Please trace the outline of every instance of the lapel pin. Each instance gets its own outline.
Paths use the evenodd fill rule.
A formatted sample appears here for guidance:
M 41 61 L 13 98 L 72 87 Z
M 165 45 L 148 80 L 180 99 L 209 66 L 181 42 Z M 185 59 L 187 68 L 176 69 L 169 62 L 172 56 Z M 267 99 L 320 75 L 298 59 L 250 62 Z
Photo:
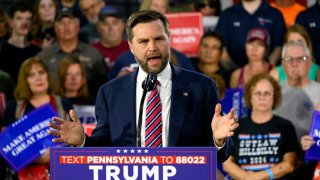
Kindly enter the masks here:
M 182 95 L 187 97 L 189 95 L 187 91 L 185 91 L 182 93 L 184 94 Z

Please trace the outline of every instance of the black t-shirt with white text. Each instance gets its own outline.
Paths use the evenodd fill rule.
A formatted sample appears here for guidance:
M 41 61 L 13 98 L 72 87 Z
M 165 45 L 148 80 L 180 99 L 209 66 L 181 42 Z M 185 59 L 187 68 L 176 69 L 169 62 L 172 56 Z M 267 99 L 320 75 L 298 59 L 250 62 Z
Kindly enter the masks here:
M 258 171 L 266 169 L 271 167 L 275 164 L 281 162 L 284 154 L 288 152 L 293 152 L 293 151 L 298 153 L 299 149 L 299 144 L 295 130 L 293 124 L 289 121 L 282 118 L 278 116 L 274 115 L 271 120 L 265 123 L 259 124 L 254 123 L 250 117 L 243 119 L 239 121 L 239 126 L 235 132 L 233 137 L 234 145 L 233 157 L 235 158 L 235 162 L 243 169 L 247 171 Z

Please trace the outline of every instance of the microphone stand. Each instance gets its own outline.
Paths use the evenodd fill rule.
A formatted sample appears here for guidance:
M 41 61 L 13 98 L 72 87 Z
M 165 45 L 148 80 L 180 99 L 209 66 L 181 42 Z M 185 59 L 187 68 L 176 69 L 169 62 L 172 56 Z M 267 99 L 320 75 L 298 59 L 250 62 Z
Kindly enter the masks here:
M 137 144 L 136 142 L 137 147 L 141 147 L 141 133 L 142 121 L 143 107 L 146 95 L 148 91 L 151 91 L 156 88 L 156 84 L 155 84 L 157 77 L 155 74 L 148 74 L 146 78 L 142 84 L 143 92 L 143 94 L 141 98 L 139 110 L 138 124 L 137 131 Z

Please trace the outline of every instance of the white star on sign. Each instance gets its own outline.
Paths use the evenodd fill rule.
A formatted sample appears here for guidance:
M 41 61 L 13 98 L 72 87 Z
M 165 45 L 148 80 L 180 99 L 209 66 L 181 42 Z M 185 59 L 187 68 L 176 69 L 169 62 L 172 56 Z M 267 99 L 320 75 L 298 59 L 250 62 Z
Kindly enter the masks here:
M 138 153 L 142 153 L 140 152 L 143 150 L 139 149 L 137 151 Z
M 122 150 L 118 149 L 117 148 L 116 153 L 120 153 L 121 151 Z
M 148 149 L 146 149 L 145 148 L 144 153 L 148 153 Z
M 132 148 L 130 152 L 133 153 L 136 151 L 133 149 Z
M 129 151 L 126 149 L 122 151 L 125 153 L 127 153 Z

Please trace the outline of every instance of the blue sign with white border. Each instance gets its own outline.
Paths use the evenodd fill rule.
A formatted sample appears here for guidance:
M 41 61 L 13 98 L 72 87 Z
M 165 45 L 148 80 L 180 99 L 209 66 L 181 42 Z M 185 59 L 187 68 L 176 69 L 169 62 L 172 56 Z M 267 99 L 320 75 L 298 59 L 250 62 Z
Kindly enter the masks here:
M 89 179 L 175 179 L 181 180 L 190 179 L 216 179 L 216 148 L 212 147 L 191 147 L 185 148 L 179 147 L 157 148 L 119 147 L 103 148 L 99 147 L 79 148 L 61 148 L 50 148 L 50 178 L 53 180 L 60 180 L 68 178 L 68 180 Z
M 23 168 L 30 163 L 44 154 L 48 147 L 57 146 L 61 143 L 53 143 L 52 140 L 53 136 L 48 134 L 48 128 L 49 130 L 48 122 L 50 122 L 52 117 L 57 115 L 50 105 L 46 104 L 25 115 L 13 123 L 4 130 L 0 135 L 0 154 L 16 172 L 20 171 Z
M 315 144 L 314 145 L 310 147 L 310 149 L 306 151 L 306 154 L 305 159 L 310 160 L 320 160 L 320 113 L 319 111 L 315 111 L 313 115 L 313 119 L 312 120 L 310 129 L 309 136 L 313 137 Z

